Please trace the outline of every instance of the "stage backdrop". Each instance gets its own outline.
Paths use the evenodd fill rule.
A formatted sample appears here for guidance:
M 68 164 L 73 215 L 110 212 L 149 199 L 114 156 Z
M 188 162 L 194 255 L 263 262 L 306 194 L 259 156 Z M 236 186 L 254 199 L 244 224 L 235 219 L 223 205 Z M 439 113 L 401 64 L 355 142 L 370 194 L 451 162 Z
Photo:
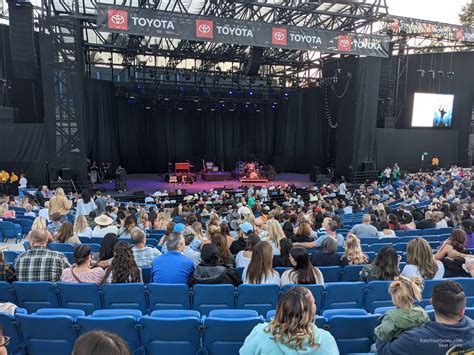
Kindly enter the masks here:
M 318 88 L 308 89 L 290 93 L 288 101 L 277 109 L 271 109 L 271 102 L 258 113 L 254 110 L 218 111 L 178 110 L 174 108 L 162 108 L 155 110 L 145 110 L 143 103 L 129 104 L 126 98 L 116 96 L 112 82 L 89 79 L 86 83 L 86 144 L 88 157 L 98 161 L 109 161 L 115 164 L 121 163 L 130 173 L 146 173 L 167 172 L 168 162 L 191 161 L 200 169 L 202 159 L 214 160 L 219 163 L 224 162 L 226 170 L 234 169 L 236 161 L 249 159 L 253 154 L 259 160 L 273 164 L 277 171 L 308 173 L 315 164 L 323 170 L 326 166 L 327 144 L 327 122 L 322 115 L 322 96 Z

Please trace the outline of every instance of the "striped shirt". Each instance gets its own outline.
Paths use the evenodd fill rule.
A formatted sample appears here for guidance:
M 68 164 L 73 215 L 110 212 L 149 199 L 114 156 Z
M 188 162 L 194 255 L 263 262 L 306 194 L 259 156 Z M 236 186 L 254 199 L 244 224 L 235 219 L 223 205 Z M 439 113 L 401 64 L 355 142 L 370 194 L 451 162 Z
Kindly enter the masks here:
M 105 274 L 105 270 L 100 267 L 96 267 L 84 272 L 79 272 L 76 270 L 74 270 L 74 275 L 79 279 L 81 283 L 90 283 L 101 284 L 104 278 Z M 72 275 L 71 268 L 68 268 L 63 270 L 61 277 L 61 282 L 72 283 L 79 283 L 79 281 Z
M 55 282 L 60 279 L 63 269 L 70 267 L 70 265 L 65 255 L 59 252 L 50 250 L 45 246 L 35 246 L 30 250 L 23 253 L 16 258 L 14 266 L 17 276 L 18 281 L 32 282 L 35 281 L 44 281 Z

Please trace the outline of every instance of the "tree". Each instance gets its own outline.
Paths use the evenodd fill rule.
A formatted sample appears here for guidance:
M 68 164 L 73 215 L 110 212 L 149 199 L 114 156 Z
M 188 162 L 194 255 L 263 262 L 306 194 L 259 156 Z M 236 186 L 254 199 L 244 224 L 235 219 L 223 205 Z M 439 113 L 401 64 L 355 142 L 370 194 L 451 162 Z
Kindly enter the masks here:
M 469 4 L 468 2 L 464 7 L 463 5 L 462 10 L 459 16 L 460 23 L 464 26 L 469 27 L 474 27 L 474 0 L 471 0 Z

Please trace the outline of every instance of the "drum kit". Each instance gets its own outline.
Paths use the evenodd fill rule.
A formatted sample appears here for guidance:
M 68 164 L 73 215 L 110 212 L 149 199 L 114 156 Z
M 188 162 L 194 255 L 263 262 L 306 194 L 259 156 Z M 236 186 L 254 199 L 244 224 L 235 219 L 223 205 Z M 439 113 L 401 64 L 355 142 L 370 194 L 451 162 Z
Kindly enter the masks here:
M 242 164 L 241 168 L 242 174 L 245 178 L 255 180 L 260 179 L 265 176 L 264 171 L 264 166 L 256 161 L 249 161 L 247 162 Z

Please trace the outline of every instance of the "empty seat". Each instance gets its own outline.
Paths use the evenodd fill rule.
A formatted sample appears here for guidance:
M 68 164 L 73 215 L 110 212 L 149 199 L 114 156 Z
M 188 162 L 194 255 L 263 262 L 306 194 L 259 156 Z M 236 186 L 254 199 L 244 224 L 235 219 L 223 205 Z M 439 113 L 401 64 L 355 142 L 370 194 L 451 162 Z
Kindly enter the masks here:
M 341 274 L 341 267 L 337 266 L 327 266 L 325 267 L 318 267 L 321 272 L 324 278 L 324 282 L 338 282 Z
M 280 290 L 278 285 L 249 285 L 241 285 L 238 287 L 238 291 L 237 308 L 242 309 L 251 309 L 257 311 L 260 315 L 264 315 L 270 310 L 275 309 L 278 299 L 279 290 Z
M 386 243 L 384 239 L 383 242 L 384 243 L 374 243 L 370 245 L 369 246 L 369 251 L 373 251 L 373 252 L 377 253 L 382 249 L 386 247 L 390 247 L 393 245 L 390 243 Z M 385 239 L 390 239 L 388 238 L 387 238 Z
M 73 252 L 74 250 L 74 246 L 71 244 L 62 243 L 58 243 L 52 242 L 54 243 L 49 243 L 48 246 L 54 251 L 63 252 L 61 253 L 68 252 Z
M 365 353 L 370 352 L 371 345 L 374 343 L 374 329 L 379 323 L 379 316 L 377 313 L 372 315 L 337 315 L 332 317 L 327 321 L 331 334 L 335 337 L 339 350 L 341 354 L 354 353 Z
M 190 303 L 189 290 L 188 286 L 183 284 L 148 284 L 147 289 L 148 289 L 150 310 L 177 309 L 190 309 L 191 307 Z
M 220 309 L 230 309 L 234 308 L 234 295 L 235 289 L 233 285 L 200 285 L 198 284 L 193 287 L 194 300 L 193 304 L 193 308 L 198 311 L 203 315 L 208 315 L 211 310 Z
M 130 309 L 138 309 L 146 313 L 148 312 L 147 308 L 145 290 L 145 285 L 140 283 L 131 283 L 129 284 L 108 284 L 102 286 L 104 306 L 104 308 L 121 309 L 119 308 Z
M 474 307 L 474 278 L 458 278 L 453 281 L 460 283 L 463 288 L 466 295 L 467 301 L 467 307 Z
M 190 310 L 159 310 L 153 312 L 148 316 L 142 317 L 139 322 L 140 328 L 141 344 L 145 349 L 147 354 L 195 354 L 199 348 L 200 344 L 200 334 L 199 330 L 200 322 L 200 316 L 199 312 Z
M 6 250 L 4 251 L 3 252 L 3 257 L 5 262 L 9 264 L 13 264 L 17 256 L 21 254 L 23 252 L 19 251 L 14 251 Z
M 0 302 L 8 302 L 17 304 L 18 302 L 17 298 L 16 298 L 14 289 L 12 287 L 8 282 L 4 281 L 0 281 Z
M 142 312 L 140 310 L 136 309 L 104 309 L 100 310 L 97 310 L 92 313 L 92 316 L 97 318 L 98 317 L 104 317 L 123 316 L 131 316 L 136 318 L 137 319 L 141 317 L 142 316 Z
M 103 308 L 99 293 L 101 293 L 99 286 L 94 284 L 78 283 L 58 283 L 57 285 L 59 292 L 61 307 L 65 308 L 80 309 L 84 311 L 86 315 L 92 314 L 95 310 Z
M 359 281 L 360 279 L 360 274 L 361 270 L 366 266 L 364 265 L 347 265 L 342 268 L 342 276 L 341 281 Z
M 340 315 L 347 316 L 354 316 L 367 315 L 367 312 L 363 309 L 359 309 L 351 308 L 349 309 L 335 309 L 327 310 L 323 311 L 322 315 L 325 319 L 329 321 L 332 318 L 336 316 L 342 316 Z
M 75 319 L 79 316 L 83 316 L 85 315 L 84 311 L 77 309 L 54 308 L 53 308 L 44 308 L 37 310 L 34 314 L 34 315 L 43 316 L 47 316 L 64 315 L 69 316 Z
M 382 315 L 391 310 L 396 309 L 396 307 L 394 306 L 388 306 L 386 307 L 379 307 L 375 309 L 372 313 L 377 314 L 382 314 Z
M 263 317 L 255 315 L 249 316 L 249 312 L 241 313 L 242 317 L 238 317 L 237 310 L 228 310 L 228 316 L 225 315 L 226 310 L 220 310 L 215 313 L 211 312 L 209 316 L 205 318 L 203 324 L 206 330 L 204 336 L 204 345 L 209 353 L 211 355 L 216 354 L 238 354 L 241 347 L 249 334 L 256 325 L 263 322 Z
M 422 296 L 422 300 L 416 303 L 420 305 L 420 306 L 424 308 L 425 306 L 429 305 L 433 287 L 438 283 L 444 281 L 442 280 L 425 280 L 423 284 Z M 455 281 L 460 281 L 458 280 L 452 280 Z
M 408 243 L 397 243 L 393 245 L 395 246 L 394 247 L 397 252 L 405 252 L 407 247 Z
M 324 285 L 293 285 L 289 284 L 282 287 L 282 292 L 284 293 L 285 292 L 292 287 L 297 286 L 301 286 L 306 288 L 309 289 L 313 296 L 315 300 L 315 303 L 317 308 L 317 312 L 320 313 L 322 302 L 323 294 L 325 293 L 325 289 Z
M 38 315 L 16 314 L 16 320 L 18 321 L 27 353 L 32 354 L 71 354 L 75 342 L 77 338 L 77 334 L 75 328 L 74 318 L 66 315 L 48 315 L 42 316 Z
M 27 309 L 28 313 L 32 313 L 41 308 L 59 308 L 59 304 L 57 295 L 54 284 L 49 282 L 14 282 L 13 285 L 19 306 Z
M 365 300 L 364 308 L 369 312 L 373 312 L 373 310 L 380 307 L 393 306 L 390 294 L 388 293 L 388 289 L 391 281 L 373 281 L 368 283 L 366 292 L 367 292 Z
M 0 231 L 4 240 L 4 241 L 10 239 L 15 239 L 15 243 L 17 243 L 22 237 L 22 229 L 20 225 L 18 224 L 4 220 L 5 221 L 0 221 Z
M 367 285 L 363 282 L 338 282 L 340 283 L 325 284 L 326 287 L 324 295 L 323 300 L 322 310 L 332 309 L 349 308 L 362 308 L 363 304 L 364 290 Z

